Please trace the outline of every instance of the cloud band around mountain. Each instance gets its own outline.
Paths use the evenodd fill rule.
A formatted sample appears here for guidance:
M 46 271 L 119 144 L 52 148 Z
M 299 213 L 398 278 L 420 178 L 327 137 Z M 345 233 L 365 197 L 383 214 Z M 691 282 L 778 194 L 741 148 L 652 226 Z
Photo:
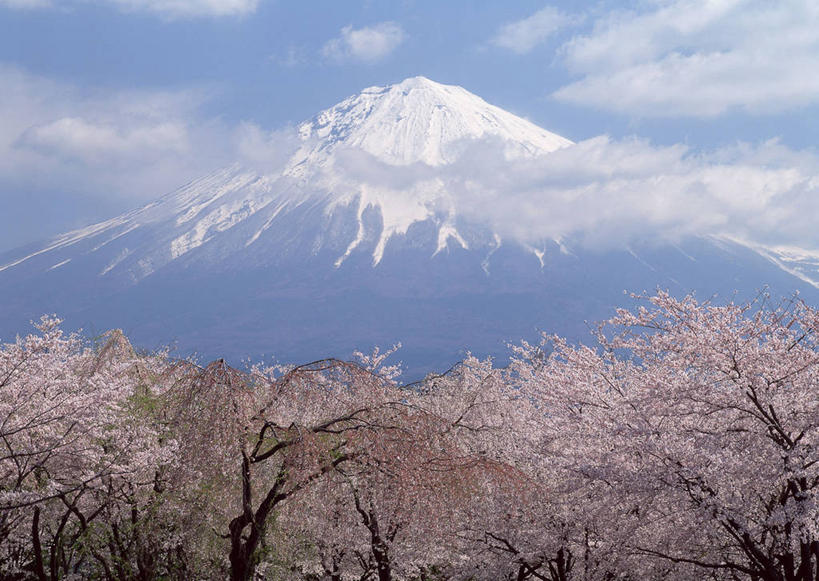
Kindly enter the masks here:
M 367 189 L 380 189 L 401 197 L 401 192 L 422 189 L 421 184 L 434 185 L 442 192 L 441 208 L 451 207 L 458 218 L 483 225 L 507 239 L 535 245 L 551 239 L 572 239 L 587 247 L 601 249 L 622 248 L 634 241 L 676 242 L 690 236 L 723 235 L 762 244 L 794 244 L 809 248 L 819 247 L 813 218 L 819 210 L 819 158 L 812 152 L 793 151 L 774 140 L 756 145 L 742 144 L 705 153 L 696 153 L 681 145 L 659 147 L 639 138 L 616 140 L 601 135 L 538 157 L 509 159 L 503 142 L 488 139 L 463 142 L 460 158 L 449 166 L 433 167 L 422 164 L 395 167 L 362 152 L 348 152 L 333 169 L 349 176 L 349 184 L 366 184 Z

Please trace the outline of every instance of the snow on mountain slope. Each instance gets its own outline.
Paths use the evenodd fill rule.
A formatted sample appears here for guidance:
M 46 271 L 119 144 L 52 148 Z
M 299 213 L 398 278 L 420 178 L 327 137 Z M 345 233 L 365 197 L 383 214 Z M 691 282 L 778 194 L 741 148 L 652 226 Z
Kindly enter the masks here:
M 39 267 L 54 269 L 81 258 L 91 256 L 101 261 L 98 276 L 106 276 L 118 267 L 126 265 L 131 279 L 135 281 L 151 274 L 157 268 L 181 256 L 269 204 L 271 200 L 267 179 L 234 166 L 214 173 L 195 181 L 160 199 L 135 210 L 109 220 L 61 235 L 35 251 L 0 265 L 0 272 L 37 260 Z
M 742 245 L 754 251 L 767 259 L 782 270 L 819 289 L 819 250 L 808 249 L 785 245 L 765 245 L 753 243 L 735 238 L 723 237 L 733 243 Z
M 280 232 L 289 231 L 296 211 L 303 213 L 312 207 L 310 223 L 302 223 L 302 232 L 292 232 L 315 252 L 329 248 L 336 252 L 334 266 L 339 267 L 354 253 L 366 247 L 373 265 L 379 264 L 392 237 L 405 235 L 413 224 L 432 220 L 437 232 L 433 256 L 453 244 L 466 249 L 471 244 L 458 229 L 458 210 L 444 183 L 431 172 L 424 178 L 424 168 L 439 168 L 456 160 L 460 149 L 471 140 L 489 138 L 501 141 L 507 158 L 547 154 L 572 142 L 487 103 L 462 88 L 440 84 L 419 76 L 389 87 L 372 87 L 322 112 L 297 128 L 302 142 L 283 169 L 259 173 L 235 166 L 214 172 L 142 208 L 101 223 L 60 236 L 43 247 L 0 264 L 0 271 L 35 262 L 37 271 L 62 268 L 84 256 L 101 277 L 124 276 L 135 282 L 207 245 L 221 246 L 210 254 L 218 257 L 255 252 L 284 253 Z M 401 188 L 361 176 L 357 168 L 379 168 L 390 173 L 391 168 L 418 171 Z M 341 215 L 348 224 L 323 232 L 338 221 Z

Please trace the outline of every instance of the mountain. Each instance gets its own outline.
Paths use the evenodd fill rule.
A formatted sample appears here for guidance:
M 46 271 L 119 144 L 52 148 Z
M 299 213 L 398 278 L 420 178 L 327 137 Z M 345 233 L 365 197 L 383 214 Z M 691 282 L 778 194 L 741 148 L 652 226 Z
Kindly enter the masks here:
M 467 244 L 453 225 L 454 209 L 451 197 L 439 179 L 415 179 L 410 190 L 381 185 L 356 175 L 364 171 L 392 171 L 397 167 L 407 171 L 446 165 L 457 157 L 458 149 L 470 140 L 492 137 L 503 142 L 507 157 L 535 156 L 568 146 L 571 142 L 491 105 L 459 87 L 444 86 L 418 76 L 388 88 L 370 88 L 321 113 L 298 127 L 301 144 L 284 168 L 270 175 L 236 166 L 219 170 L 135 211 L 65 235 L 32 252 L 0 264 L 0 272 L 23 265 L 36 269 L 58 269 L 76 260 L 93 267 L 99 277 L 137 282 L 169 264 L 189 261 L 194 250 L 207 247 L 193 259 L 217 263 L 229 256 L 244 262 L 268 264 L 305 249 L 304 242 L 309 238 L 309 255 L 336 251 L 336 267 L 370 236 L 378 239 L 371 250 L 374 266 L 379 263 L 389 239 L 405 233 L 415 223 L 430 220 L 436 223 L 439 251 L 451 240 Z
M 605 318 L 624 301 L 623 290 L 669 288 L 677 292 L 729 293 L 735 288 L 749 295 L 766 284 L 787 293 L 796 288 L 810 296 L 817 294 L 817 257 L 794 249 L 756 247 L 732 239 L 698 238 L 671 245 L 647 241 L 625 249 L 592 252 L 561 238 L 534 243 L 499 234 L 464 208 L 479 202 L 458 162 L 473 154 L 476 142 L 492 145 L 487 151 L 508 163 L 548 155 L 573 143 L 492 105 L 465 90 L 417 77 L 389 87 L 372 87 L 324 111 L 297 127 L 298 142 L 284 166 L 258 169 L 239 165 L 221 169 L 138 209 L 41 244 L 0 255 L 0 337 L 6 340 L 44 312 L 55 312 L 91 333 L 119 326 L 139 345 L 175 344 L 183 355 L 196 348 L 204 357 L 256 358 L 266 353 L 284 361 L 300 361 L 404 342 L 401 356 L 413 371 L 444 368 L 470 350 L 480 355 L 505 353 L 507 342 L 535 338 L 539 328 L 581 339 L 588 333 L 585 321 Z

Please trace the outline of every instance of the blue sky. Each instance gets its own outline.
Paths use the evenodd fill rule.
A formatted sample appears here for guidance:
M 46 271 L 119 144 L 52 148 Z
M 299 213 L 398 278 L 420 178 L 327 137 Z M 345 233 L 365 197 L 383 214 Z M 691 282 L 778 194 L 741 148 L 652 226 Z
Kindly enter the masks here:
M 211 170 L 243 157 L 249 148 L 275 140 L 276 131 L 298 122 L 368 86 L 389 84 L 416 75 L 463 86 L 483 98 L 573 140 L 609 144 L 607 164 L 627 149 L 650 182 L 671 172 L 655 164 L 691 164 L 694 172 L 719 164 L 771 170 L 758 180 L 761 194 L 787 181 L 774 197 L 799 197 L 812 203 L 819 163 L 814 147 L 819 124 L 819 7 L 809 0 L 787 0 L 775 3 L 752 0 L 646 0 L 634 2 L 436 1 L 129 0 L 0 0 L 0 199 L 6 219 L 0 237 L 1 251 L 133 208 Z M 810 209 L 804 203 L 767 228 L 780 230 L 788 216 Z M 754 185 L 729 192 L 736 206 Z M 770 212 L 771 203 L 750 210 Z

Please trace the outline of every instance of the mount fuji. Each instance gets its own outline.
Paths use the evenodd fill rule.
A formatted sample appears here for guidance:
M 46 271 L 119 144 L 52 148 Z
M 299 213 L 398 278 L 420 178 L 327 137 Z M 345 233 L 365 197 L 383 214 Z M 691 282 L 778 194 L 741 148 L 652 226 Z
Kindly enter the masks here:
M 240 165 L 220 169 L 138 209 L 36 245 L 0 255 L 0 339 L 7 340 L 41 314 L 53 311 L 90 334 L 117 326 L 143 346 L 175 345 L 183 355 L 196 349 L 203 357 L 252 358 L 271 355 L 282 361 L 300 361 L 328 356 L 349 357 L 352 351 L 404 342 L 400 355 L 411 373 L 444 368 L 470 351 L 480 355 L 503 355 L 507 342 L 534 338 L 540 329 L 582 339 L 589 332 L 585 322 L 603 319 L 624 302 L 623 291 L 661 288 L 710 295 L 750 294 L 765 285 L 785 295 L 795 290 L 817 299 L 819 256 L 797 250 L 756 247 L 725 238 L 691 238 L 672 245 L 648 241 L 617 250 L 592 251 L 559 236 L 534 243 L 495 231 L 490 222 L 474 219 L 480 199 L 469 194 L 480 187 L 459 169 L 459 161 L 474 154 L 474 143 L 488 143 L 493 156 L 509 162 L 547 156 L 573 142 L 492 105 L 465 90 L 416 77 L 388 87 L 371 87 L 298 125 L 295 147 L 283 165 L 258 169 Z

